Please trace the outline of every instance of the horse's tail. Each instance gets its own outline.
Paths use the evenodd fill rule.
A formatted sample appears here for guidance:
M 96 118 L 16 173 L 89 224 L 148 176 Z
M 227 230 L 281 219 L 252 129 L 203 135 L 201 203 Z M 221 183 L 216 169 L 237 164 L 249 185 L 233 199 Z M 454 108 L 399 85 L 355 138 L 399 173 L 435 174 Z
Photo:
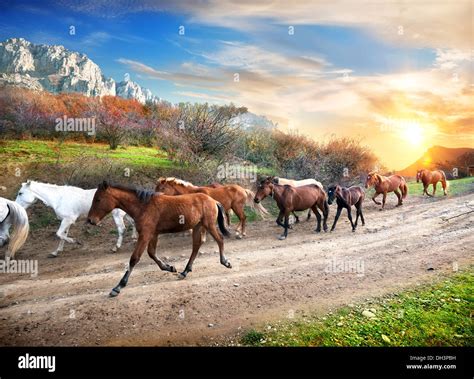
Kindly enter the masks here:
M 446 193 L 448 193 L 449 186 L 449 182 L 447 181 L 446 176 L 444 171 L 440 170 L 441 174 L 441 180 L 443 187 L 444 188 Z
M 218 216 L 217 218 L 218 222 L 218 226 L 221 232 L 225 237 L 229 237 L 230 236 L 230 232 L 228 230 L 225 225 L 225 220 L 224 218 L 225 210 L 222 204 L 221 204 L 217 202 Z
M 402 199 L 405 199 L 408 193 L 408 187 L 406 181 L 403 177 L 400 178 L 402 179 L 401 182 L 400 187 L 399 187 L 402 193 Z
M 259 213 L 262 217 L 269 214 L 269 213 L 259 202 L 258 204 L 254 202 L 255 194 L 252 190 L 245 189 L 246 197 L 246 204 Z
M 26 240 L 29 232 L 29 225 L 27 213 L 23 207 L 17 203 L 13 202 L 8 202 L 7 205 L 10 208 L 13 231 L 8 247 L 6 256 L 12 259 L 14 258 L 16 252 L 22 247 Z

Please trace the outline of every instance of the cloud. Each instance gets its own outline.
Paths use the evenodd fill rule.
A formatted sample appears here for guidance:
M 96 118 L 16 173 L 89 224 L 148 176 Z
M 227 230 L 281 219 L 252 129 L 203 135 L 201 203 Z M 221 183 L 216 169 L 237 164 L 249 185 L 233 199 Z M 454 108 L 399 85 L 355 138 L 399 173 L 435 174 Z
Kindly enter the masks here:
M 156 12 L 168 12 L 188 15 L 188 22 L 228 28 L 253 33 L 259 32 L 270 24 L 291 25 L 330 25 L 359 28 L 369 31 L 375 36 L 398 45 L 423 47 L 468 49 L 472 47 L 472 22 L 473 2 L 468 0 L 448 1 L 413 1 L 409 2 L 387 1 L 380 2 L 372 1 L 363 2 L 348 0 L 332 1 L 316 1 L 296 0 L 289 3 L 285 0 L 258 1 L 210 0 L 197 1 L 191 0 L 174 1 L 168 0 L 157 1 L 149 0 L 131 3 L 127 0 L 88 0 L 80 2 L 64 1 L 60 3 L 78 12 L 90 13 L 100 17 L 118 17 L 131 13 L 151 11 Z

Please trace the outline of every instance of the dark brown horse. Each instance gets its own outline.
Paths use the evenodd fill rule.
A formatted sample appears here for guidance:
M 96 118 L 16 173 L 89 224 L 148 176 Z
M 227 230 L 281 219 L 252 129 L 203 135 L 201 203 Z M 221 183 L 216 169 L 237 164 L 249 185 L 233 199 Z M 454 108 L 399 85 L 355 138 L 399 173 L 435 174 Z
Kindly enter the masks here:
M 332 204 L 336 199 L 337 207 L 337 212 L 331 229 L 331 233 L 335 229 L 337 222 L 343 208 L 347 210 L 348 217 L 352 226 L 352 231 L 355 232 L 359 217 L 361 218 L 362 225 L 365 225 L 365 221 L 362 212 L 362 206 L 365 196 L 364 190 L 359 186 L 352 186 L 348 188 L 337 185 L 328 187 L 328 204 Z M 356 210 L 356 220 L 353 224 L 351 212 L 351 206 L 355 206 Z
M 398 175 L 392 175 L 388 177 L 380 175 L 375 172 L 370 172 L 367 177 L 365 187 L 368 188 L 374 185 L 375 193 L 372 199 L 375 203 L 383 207 L 379 210 L 383 210 L 385 205 L 387 193 L 394 192 L 398 198 L 398 202 L 397 207 L 403 204 L 402 200 L 406 198 L 408 192 L 408 188 L 405 180 L 402 176 Z M 381 194 L 383 194 L 383 198 L 382 203 L 374 199 Z
M 175 268 L 159 259 L 156 255 L 156 248 L 159 234 L 181 232 L 192 229 L 193 246 L 191 255 L 184 271 L 179 274 L 181 279 L 185 278 L 188 272 L 192 271 L 192 266 L 201 245 L 201 229 L 207 230 L 219 245 L 220 261 L 226 268 L 231 268 L 231 263 L 225 258 L 223 237 L 218 231 L 215 224 L 217 219 L 219 229 L 223 235 L 228 236 L 229 232 L 225 229 L 224 210 L 221 204 L 204 194 L 194 194 L 178 196 L 170 196 L 150 191 L 145 191 L 118 185 L 110 185 L 104 181 L 97 189 L 88 216 L 88 222 L 95 225 L 114 209 L 119 208 L 128 213 L 134 220 L 139 236 L 133 252 L 130 259 L 129 266 L 119 284 L 110 292 L 110 296 L 117 296 L 122 288 L 126 286 L 130 275 L 134 267 L 138 262 L 146 248 L 149 255 L 163 271 L 176 272 Z
M 435 194 L 438 181 L 441 182 L 444 193 L 446 197 L 449 184 L 448 183 L 444 172 L 440 170 L 431 171 L 426 169 L 422 169 L 418 171 L 416 177 L 417 183 L 422 182 L 423 184 L 423 196 L 425 193 L 432 198 Z M 433 186 L 433 194 L 431 195 L 426 191 L 431 183 Z
M 266 214 L 268 213 L 264 207 L 260 205 L 255 205 L 253 202 L 254 193 L 235 184 L 212 187 L 205 187 L 195 186 L 191 183 L 178 179 L 170 177 L 171 178 L 160 178 L 155 189 L 157 192 L 161 192 L 167 195 L 177 195 L 195 193 L 203 193 L 211 197 L 223 205 L 225 209 L 228 225 L 230 221 L 228 215 L 228 211 L 232 209 L 239 219 L 240 222 L 236 230 L 236 237 L 241 238 L 246 235 L 245 231 L 246 223 L 246 216 L 244 210 L 245 205 L 249 205 L 261 214 Z
M 317 220 L 317 225 L 316 232 L 321 232 L 321 217 L 318 208 L 323 212 L 323 229 L 327 232 L 327 221 L 329 210 L 326 193 L 317 185 L 307 185 L 295 188 L 289 185 L 280 185 L 273 183 L 271 179 L 267 178 L 260 182 L 254 201 L 258 203 L 268 196 L 274 198 L 280 210 L 279 214 L 276 221 L 278 225 L 284 227 L 284 233 L 278 238 L 282 240 L 286 238 L 288 234 L 289 222 L 289 216 L 291 212 L 298 211 L 303 211 L 310 208 L 315 213 Z M 281 222 L 284 217 L 284 224 Z

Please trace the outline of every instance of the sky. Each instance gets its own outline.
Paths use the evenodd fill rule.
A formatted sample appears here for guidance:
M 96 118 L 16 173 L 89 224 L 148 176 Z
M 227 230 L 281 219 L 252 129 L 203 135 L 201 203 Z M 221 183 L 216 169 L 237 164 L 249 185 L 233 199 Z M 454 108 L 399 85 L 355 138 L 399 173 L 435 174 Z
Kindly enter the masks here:
M 183 101 L 225 104 L 230 102 L 273 120 L 282 129 L 304 134 L 320 142 L 336 137 L 353 137 L 370 147 L 389 169 L 402 169 L 415 161 L 431 146 L 474 147 L 474 0 L 392 1 L 336 1 L 257 1 L 203 0 L 159 1 L 103 0 L 69 1 L 3 1 L 0 14 L 0 40 L 20 36 L 34 43 L 57 44 L 85 54 L 100 66 L 105 76 L 121 82 L 126 74 L 158 96 L 174 103 Z

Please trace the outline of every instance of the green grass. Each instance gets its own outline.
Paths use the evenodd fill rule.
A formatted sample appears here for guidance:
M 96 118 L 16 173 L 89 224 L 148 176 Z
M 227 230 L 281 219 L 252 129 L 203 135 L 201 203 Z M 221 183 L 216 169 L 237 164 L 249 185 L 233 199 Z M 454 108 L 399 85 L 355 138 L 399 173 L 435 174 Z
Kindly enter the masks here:
M 120 147 L 115 150 L 110 150 L 107 144 L 92 143 L 66 142 L 33 140 L 6 140 L 0 142 L 0 160 L 4 163 L 27 163 L 31 162 L 40 163 L 45 163 L 66 162 L 83 157 L 88 157 L 107 158 L 115 160 L 126 160 L 128 165 L 167 168 L 173 166 L 173 162 L 167 158 L 166 153 L 153 148 L 129 146 L 130 147 Z
M 468 177 L 460 179 L 452 180 L 448 180 L 449 185 L 448 190 L 448 194 L 453 195 L 459 195 L 464 194 L 470 192 L 474 192 L 474 177 Z M 408 192 L 409 196 L 422 196 L 423 188 L 422 182 L 416 184 L 416 181 L 408 181 Z M 435 196 L 444 196 L 442 187 L 440 182 L 438 183 L 436 192 Z M 432 194 L 433 188 L 431 184 L 428 189 L 428 193 Z
M 261 330 L 249 330 L 241 340 L 242 344 L 252 346 L 474 346 L 473 298 L 474 274 L 466 272 L 454 274 L 454 275 L 438 283 L 377 300 L 369 304 L 361 304 L 351 307 L 342 307 L 335 312 L 322 317 L 313 316 L 293 321 L 283 321 L 269 325 Z M 368 318 L 362 315 L 362 311 L 370 308 L 376 309 L 376 318 Z

